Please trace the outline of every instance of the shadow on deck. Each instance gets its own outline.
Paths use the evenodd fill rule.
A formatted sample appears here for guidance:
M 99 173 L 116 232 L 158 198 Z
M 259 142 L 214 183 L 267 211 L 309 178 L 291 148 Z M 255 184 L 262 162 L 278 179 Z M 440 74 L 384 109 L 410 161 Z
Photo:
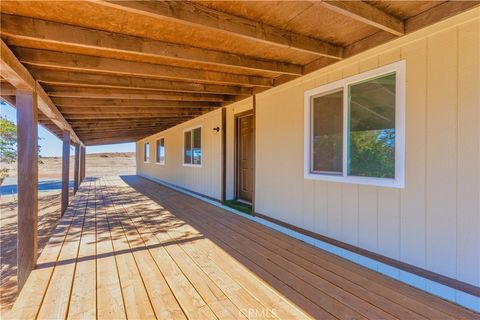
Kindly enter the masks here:
M 88 178 L 83 184 L 50 240 L 9 316 L 25 318 L 176 318 L 202 319 L 209 318 L 235 319 L 280 318 L 362 319 L 477 318 L 474 313 L 318 249 L 217 207 L 137 176 Z

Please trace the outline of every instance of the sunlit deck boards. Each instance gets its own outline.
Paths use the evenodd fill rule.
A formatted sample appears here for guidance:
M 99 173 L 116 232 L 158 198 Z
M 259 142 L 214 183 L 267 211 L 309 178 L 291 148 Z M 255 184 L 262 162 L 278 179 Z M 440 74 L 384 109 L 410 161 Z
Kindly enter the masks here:
M 456 318 L 475 319 L 479 316 L 457 306 L 390 279 L 216 207 L 136 176 L 89 178 L 82 185 L 38 261 L 38 265 L 29 278 L 8 318 L 77 319 L 149 319 L 153 318 L 224 319 L 270 318 L 373 319 L 452 319 Z

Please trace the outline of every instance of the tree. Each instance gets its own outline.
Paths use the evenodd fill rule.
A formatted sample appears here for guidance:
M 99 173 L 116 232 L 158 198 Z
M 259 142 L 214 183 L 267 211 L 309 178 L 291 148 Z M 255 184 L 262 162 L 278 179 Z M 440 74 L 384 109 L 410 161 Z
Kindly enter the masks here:
M 381 130 L 369 130 L 352 132 L 350 138 L 350 161 L 349 166 L 351 175 L 382 178 L 395 178 L 395 129 L 385 129 Z
M 0 169 L 0 186 L 6 177 L 8 177 L 8 172 L 10 170 L 3 165 L 8 164 L 15 162 L 17 158 L 17 152 L 16 148 L 17 138 L 17 130 L 16 125 L 12 122 L 5 118 L 0 116 L 0 162 L 2 166 Z

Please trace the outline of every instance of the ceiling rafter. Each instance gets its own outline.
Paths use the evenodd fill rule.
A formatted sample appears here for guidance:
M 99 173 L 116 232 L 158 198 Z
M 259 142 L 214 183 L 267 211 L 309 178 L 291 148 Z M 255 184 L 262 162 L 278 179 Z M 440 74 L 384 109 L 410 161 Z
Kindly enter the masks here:
M 145 108 L 156 107 L 180 107 L 187 108 L 191 107 L 202 108 L 213 108 L 222 106 L 219 102 L 197 101 L 184 101 L 162 100 L 145 100 L 137 99 L 131 100 L 127 99 L 97 98 L 76 98 L 56 97 L 52 97 L 53 100 L 58 107 L 113 107 L 117 108 L 128 107 L 141 107 Z
M 231 96 L 210 94 L 190 93 L 166 92 L 144 90 L 103 88 L 81 87 L 59 86 L 46 86 L 46 90 L 51 97 L 86 98 L 122 99 L 159 100 L 186 101 L 194 101 L 221 102 L 230 101 L 232 100 Z
M 314 3 L 315 5 L 322 6 L 330 10 L 334 11 L 347 17 L 361 22 L 398 36 L 405 35 L 405 26 L 403 20 L 389 14 L 363 1 L 319 1 Z
M 286 62 L 257 58 L 219 51 L 200 48 L 139 37 L 69 25 L 56 22 L 1 13 L 2 25 L 1 34 L 14 39 L 8 39 L 15 44 L 15 38 L 25 40 L 54 44 L 61 44 L 70 47 L 92 49 L 107 52 L 130 53 L 138 56 L 163 57 L 180 61 L 196 62 L 209 65 L 225 66 L 257 71 L 265 71 L 274 73 L 302 75 L 302 66 Z
M 1 76 L 13 85 L 18 89 L 28 90 L 36 92 L 38 100 L 38 109 L 47 116 L 61 129 L 69 132 L 72 140 L 76 143 L 83 145 L 83 144 L 69 124 L 45 92 L 42 87 L 32 76 L 29 72 L 20 62 L 3 40 L 1 40 L 0 65 L 0 70 Z
M 240 17 L 212 9 L 199 5 L 185 1 L 149 1 L 145 2 L 131 1 L 110 1 L 88 0 L 98 5 L 110 7 L 125 11 L 148 16 L 160 19 L 173 21 L 205 29 L 212 29 L 236 36 L 277 46 L 290 48 L 322 56 L 326 56 L 338 59 L 342 59 L 343 53 L 342 47 L 317 39 L 268 25 L 264 23 Z
M 252 89 L 246 87 L 199 83 L 195 83 L 183 81 L 175 81 L 133 77 L 120 77 L 111 75 L 73 72 L 67 71 L 55 71 L 47 69 L 41 69 L 31 68 L 30 70 L 35 77 L 40 83 L 44 83 L 50 85 L 79 86 L 102 87 L 132 89 L 154 90 L 176 92 L 203 93 L 237 95 L 243 95 L 248 96 L 252 94 Z
M 271 87 L 273 84 L 271 79 L 262 77 L 203 70 L 140 62 L 107 58 L 45 50 L 16 47 L 15 51 L 21 62 L 27 65 L 60 70 L 71 70 L 83 72 L 93 72 L 120 75 L 125 75 L 150 78 L 185 80 L 193 82 L 233 84 L 237 85 Z

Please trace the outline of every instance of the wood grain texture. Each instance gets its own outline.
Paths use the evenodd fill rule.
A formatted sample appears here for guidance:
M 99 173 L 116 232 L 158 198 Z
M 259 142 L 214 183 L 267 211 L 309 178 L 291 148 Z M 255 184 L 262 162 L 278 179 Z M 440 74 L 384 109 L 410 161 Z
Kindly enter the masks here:
M 17 161 L 18 183 L 18 224 L 17 247 L 17 267 L 18 289 L 21 290 L 25 283 L 30 273 L 35 267 L 37 259 L 37 240 L 38 206 L 37 185 L 38 187 L 38 137 L 37 114 L 37 98 L 35 92 L 21 90 L 17 90 L 16 97 L 17 121 L 17 152 L 18 156 Z
M 342 48 L 327 42 L 297 34 L 255 21 L 228 14 L 191 3 L 177 2 L 146 3 L 114 1 L 101 1 L 102 5 L 122 10 L 128 12 L 133 12 L 160 19 L 173 20 L 200 28 L 206 28 L 215 29 L 233 35 L 257 41 L 283 47 L 291 48 L 302 51 L 319 55 L 332 57 L 338 59 L 342 57 Z
M 184 80 L 193 82 L 208 83 L 218 83 L 251 86 L 269 87 L 273 86 L 272 81 L 268 78 L 253 76 L 248 76 L 237 74 L 178 67 L 149 63 L 121 60 L 77 54 L 66 53 L 46 50 L 42 50 L 16 47 L 15 51 L 21 62 L 30 66 L 81 72 L 95 72 L 107 74 L 157 78 L 161 79 Z
M 75 149 L 74 166 L 74 187 L 73 191 L 75 195 L 77 191 L 80 183 L 79 175 L 80 171 L 80 149 L 79 145 L 74 145 Z
M 77 195 L 56 229 L 53 240 L 47 245 L 39 259 L 43 263 L 33 274 L 9 315 L 18 318 L 72 318 L 90 317 L 123 319 L 129 317 L 191 319 L 206 318 L 229 319 L 252 319 L 273 317 L 279 319 L 319 318 L 328 319 L 344 318 L 354 315 L 362 319 L 413 319 L 448 319 L 459 318 L 474 319 L 476 315 L 467 310 L 364 268 L 217 207 L 137 176 L 90 177 L 80 188 Z M 264 316 L 253 316 L 253 312 L 263 312 Z
M 256 70 L 301 75 L 302 71 L 302 66 L 279 61 L 253 58 L 248 56 L 235 54 L 214 50 L 203 49 L 195 46 L 189 46 L 128 35 L 120 33 L 114 33 L 64 24 L 52 21 L 36 19 L 6 14 L 2 14 L 2 28 L 1 33 L 9 37 L 9 41 L 15 43 L 11 38 L 51 44 L 63 44 L 65 49 L 74 47 L 77 51 L 83 48 L 94 49 L 101 52 L 122 53 L 130 53 L 137 56 L 156 57 L 164 57 L 182 62 L 187 61 L 205 64 L 251 70 Z M 73 33 L 77 37 L 70 37 Z
M 68 132 L 64 131 L 63 133 L 62 146 L 62 179 L 61 202 L 61 214 L 63 215 L 68 206 L 69 200 L 69 179 L 70 157 L 70 136 Z

